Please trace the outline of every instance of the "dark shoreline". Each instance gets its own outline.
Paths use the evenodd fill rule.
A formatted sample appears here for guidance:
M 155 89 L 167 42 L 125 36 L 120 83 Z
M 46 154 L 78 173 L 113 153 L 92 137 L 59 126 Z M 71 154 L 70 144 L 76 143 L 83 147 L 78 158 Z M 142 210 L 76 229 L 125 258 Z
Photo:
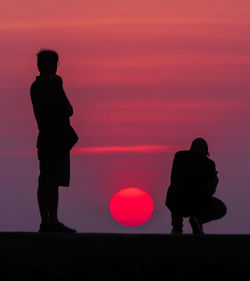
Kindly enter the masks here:
M 250 235 L 205 235 L 201 236 L 187 235 L 139 234 L 93 233 L 62 234 L 54 233 L 12 232 L 0 232 L 0 264 L 2 280 L 69 280 L 98 280 L 102 281 L 109 280 L 144 280 L 149 278 L 155 281 L 160 280 L 197 280 L 201 281 L 208 280 L 250 280 Z

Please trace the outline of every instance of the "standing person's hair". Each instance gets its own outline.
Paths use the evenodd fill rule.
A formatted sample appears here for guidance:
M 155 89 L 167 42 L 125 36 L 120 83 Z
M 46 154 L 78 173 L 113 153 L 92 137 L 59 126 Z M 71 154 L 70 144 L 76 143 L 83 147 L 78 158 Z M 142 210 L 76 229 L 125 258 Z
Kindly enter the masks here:
M 59 57 L 57 53 L 53 50 L 47 49 L 43 49 L 37 53 L 37 62 L 38 70 L 43 73 L 43 72 L 47 72 L 54 68 L 57 65 Z

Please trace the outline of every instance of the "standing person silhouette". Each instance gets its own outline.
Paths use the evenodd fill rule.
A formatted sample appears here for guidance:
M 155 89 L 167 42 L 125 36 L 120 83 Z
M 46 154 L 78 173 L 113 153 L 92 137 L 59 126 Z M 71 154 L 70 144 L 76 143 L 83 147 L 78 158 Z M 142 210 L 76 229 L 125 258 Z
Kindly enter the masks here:
M 70 118 L 73 114 L 73 109 L 63 89 L 62 77 L 56 75 L 58 63 L 58 55 L 55 51 L 44 49 L 37 54 L 37 64 L 40 74 L 32 84 L 30 92 L 33 108 L 39 131 L 37 142 L 38 156 L 40 163 L 40 173 L 38 183 L 38 202 L 41 218 L 41 222 L 39 232 L 76 232 L 75 230 L 68 227 L 58 221 L 57 213 L 58 207 L 58 190 L 59 186 L 69 186 L 70 172 L 70 150 L 77 141 L 78 137 L 70 124 Z
M 218 182 L 217 172 L 214 161 L 208 158 L 209 157 L 208 146 L 205 140 L 201 138 L 193 140 L 190 150 L 186 151 L 180 151 L 175 154 L 172 168 L 171 179 L 171 183 L 167 193 L 166 204 L 171 211 L 172 225 L 172 234 L 181 234 L 183 225 L 183 217 L 188 217 L 194 234 L 202 234 L 203 232 L 202 224 L 221 218 L 226 214 L 226 207 L 222 201 L 214 197 L 213 194 L 215 193 Z

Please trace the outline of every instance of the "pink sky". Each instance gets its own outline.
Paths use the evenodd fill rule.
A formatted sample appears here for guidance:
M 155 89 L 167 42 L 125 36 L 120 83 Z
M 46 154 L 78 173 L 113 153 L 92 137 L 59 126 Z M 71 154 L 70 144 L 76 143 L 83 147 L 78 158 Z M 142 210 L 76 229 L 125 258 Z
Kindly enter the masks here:
M 93 232 L 145 232 L 166 233 L 170 231 L 170 215 L 164 204 L 174 152 L 179 149 L 188 149 L 193 139 L 201 136 L 208 140 L 212 158 L 216 161 L 220 179 L 217 195 L 228 205 L 228 214 L 223 220 L 205 226 L 205 231 L 212 233 L 250 233 L 250 225 L 246 223 L 250 211 L 249 166 L 250 138 L 249 128 L 250 116 L 249 80 L 250 68 L 250 3 L 246 0 L 214 0 L 210 1 L 190 0 L 169 1 L 163 0 L 81 1 L 18 1 L 1 1 L 0 8 L 1 63 L 0 70 L 2 99 L 0 104 L 0 158 L 2 186 L 0 193 L 0 203 L 4 211 L 0 215 L 0 226 L 2 230 L 38 230 L 39 216 L 36 201 L 38 162 L 34 153 L 22 153 L 34 150 L 37 132 L 29 95 L 29 87 L 37 74 L 35 54 L 42 48 L 51 48 L 58 51 L 60 58 L 59 74 L 63 78 L 65 90 L 75 109 L 72 124 L 79 134 L 80 140 L 72 156 L 72 173 L 70 190 L 61 190 L 60 215 L 62 220 L 82 231 Z M 155 204 L 155 210 L 150 220 L 142 226 L 130 228 L 119 225 L 109 214 L 109 202 L 115 192 L 122 188 L 132 186 L 141 188 L 150 194 Z M 185 228 L 190 232 L 190 228 L 186 223 Z

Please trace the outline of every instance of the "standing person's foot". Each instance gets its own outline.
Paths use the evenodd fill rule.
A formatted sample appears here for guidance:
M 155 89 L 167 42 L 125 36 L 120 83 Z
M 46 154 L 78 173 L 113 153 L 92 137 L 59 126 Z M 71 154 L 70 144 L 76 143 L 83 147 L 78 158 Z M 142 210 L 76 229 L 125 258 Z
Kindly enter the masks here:
M 51 225 L 47 223 L 42 223 L 41 222 L 40 227 L 38 232 L 51 232 L 51 227 L 50 229 Z
M 61 222 L 58 221 L 51 224 L 51 232 L 59 232 L 74 233 L 76 232 L 76 230 L 68 227 L 61 223 Z
M 58 222 L 48 223 L 41 223 L 40 226 L 39 232 L 59 232 L 74 233 L 77 231 L 73 229 L 68 227 L 61 223 L 62 222 L 56 221 Z
M 189 219 L 190 224 L 192 228 L 193 234 L 204 234 L 203 230 L 202 225 L 195 216 L 191 216 Z

